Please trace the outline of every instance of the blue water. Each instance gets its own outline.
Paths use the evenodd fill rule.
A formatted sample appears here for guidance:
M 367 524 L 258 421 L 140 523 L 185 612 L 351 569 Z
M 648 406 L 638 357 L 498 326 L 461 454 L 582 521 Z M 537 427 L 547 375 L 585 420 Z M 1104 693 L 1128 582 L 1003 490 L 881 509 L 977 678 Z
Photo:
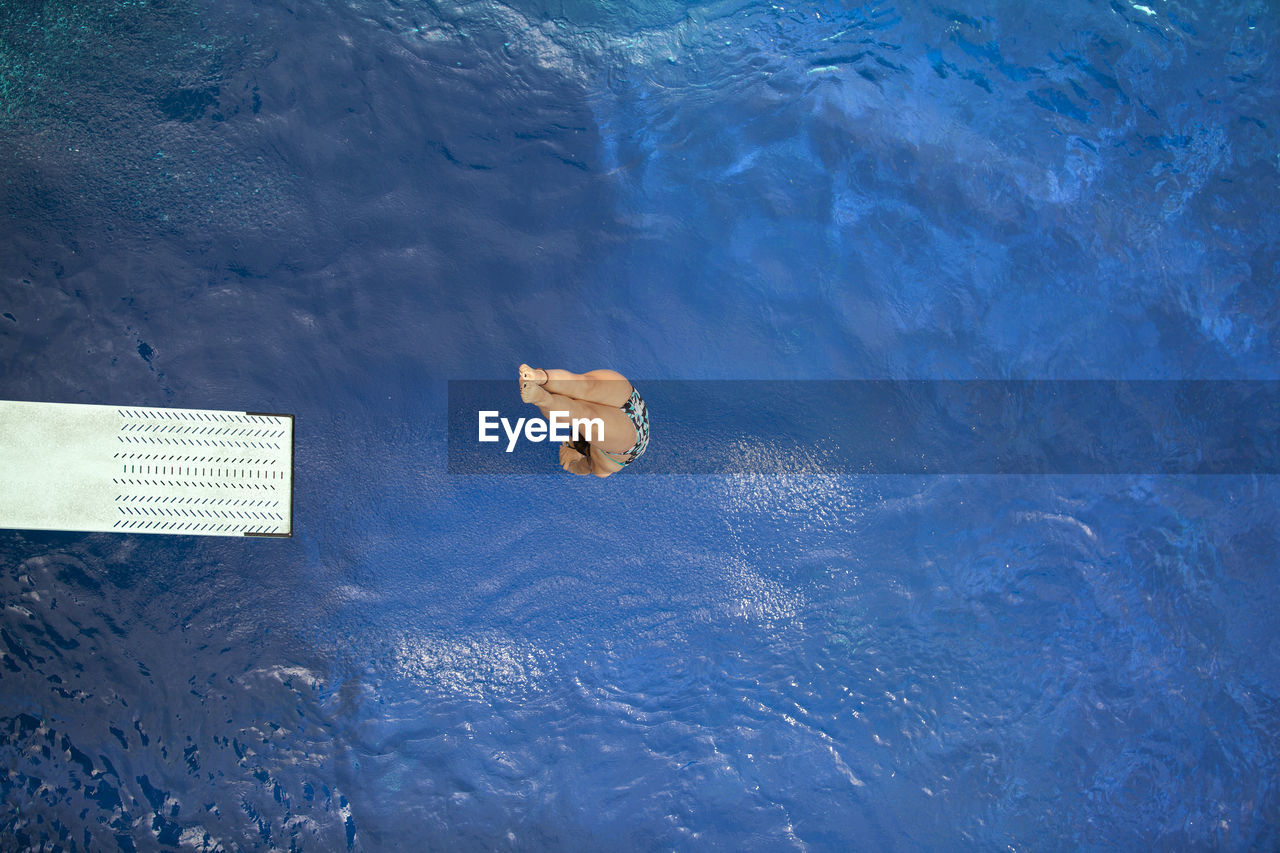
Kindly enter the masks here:
M 0 784 L 4 849 L 609 850 L 1273 850 L 1280 847 L 1280 486 L 1274 476 L 862 476 L 811 469 L 771 475 L 644 475 L 643 465 L 605 481 L 546 474 L 479 477 L 446 473 L 446 381 L 510 378 L 517 364 L 618 369 L 637 380 L 794 379 L 1280 379 L 1280 67 L 1275 64 L 1280 11 L 1266 2 L 879 3 L 674 3 L 108 0 L 0 5 L 0 399 L 285 411 L 297 414 L 295 538 L 284 542 L 0 531 Z M 762 433 L 748 451 L 767 457 L 779 437 Z

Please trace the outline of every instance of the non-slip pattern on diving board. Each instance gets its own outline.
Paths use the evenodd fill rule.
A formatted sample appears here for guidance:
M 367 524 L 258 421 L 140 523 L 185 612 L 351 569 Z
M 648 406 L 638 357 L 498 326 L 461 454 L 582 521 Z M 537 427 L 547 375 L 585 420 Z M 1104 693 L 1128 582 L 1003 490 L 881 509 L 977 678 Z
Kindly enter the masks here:
M 292 535 L 293 415 L 262 413 L 0 401 L 0 528 L 75 531 L 236 536 L 288 536 Z

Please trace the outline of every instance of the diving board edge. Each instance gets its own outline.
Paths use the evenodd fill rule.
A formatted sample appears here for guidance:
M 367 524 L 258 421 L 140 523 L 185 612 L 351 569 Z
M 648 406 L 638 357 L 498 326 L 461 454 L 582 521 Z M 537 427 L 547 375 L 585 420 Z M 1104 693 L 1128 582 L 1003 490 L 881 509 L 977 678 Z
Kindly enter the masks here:
M 289 434 L 290 438 L 289 459 L 290 476 L 289 481 L 289 529 L 285 532 L 267 532 L 245 531 L 242 536 L 261 538 L 293 538 L 294 478 L 293 474 L 296 462 L 296 426 L 295 417 L 292 413 L 245 412 L 249 416 L 280 418 L 287 418 L 290 424 Z

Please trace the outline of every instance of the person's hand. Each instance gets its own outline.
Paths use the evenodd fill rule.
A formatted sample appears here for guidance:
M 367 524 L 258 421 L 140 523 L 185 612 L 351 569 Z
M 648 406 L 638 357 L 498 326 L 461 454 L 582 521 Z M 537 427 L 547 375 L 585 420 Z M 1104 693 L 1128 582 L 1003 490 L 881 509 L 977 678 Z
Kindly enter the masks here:
M 578 469 L 586 460 L 585 456 L 572 448 L 569 444 L 565 443 L 560 445 L 559 454 L 559 460 L 563 469 L 572 473 L 579 473 Z

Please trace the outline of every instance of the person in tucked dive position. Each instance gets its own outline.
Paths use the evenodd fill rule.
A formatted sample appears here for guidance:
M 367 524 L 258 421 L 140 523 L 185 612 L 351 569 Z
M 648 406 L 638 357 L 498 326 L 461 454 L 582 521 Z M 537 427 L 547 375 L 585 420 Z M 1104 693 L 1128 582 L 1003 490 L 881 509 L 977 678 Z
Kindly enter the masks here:
M 647 407 L 637 391 L 625 377 L 613 370 L 593 370 L 581 375 L 558 369 L 536 369 L 522 363 L 519 369 L 521 399 L 538 407 L 549 420 L 551 412 L 568 412 L 570 419 L 598 419 L 603 425 L 603 434 L 593 434 L 589 442 L 584 436 L 559 446 L 560 466 L 573 474 L 606 477 L 620 471 L 645 452 L 649 439 L 649 420 Z

